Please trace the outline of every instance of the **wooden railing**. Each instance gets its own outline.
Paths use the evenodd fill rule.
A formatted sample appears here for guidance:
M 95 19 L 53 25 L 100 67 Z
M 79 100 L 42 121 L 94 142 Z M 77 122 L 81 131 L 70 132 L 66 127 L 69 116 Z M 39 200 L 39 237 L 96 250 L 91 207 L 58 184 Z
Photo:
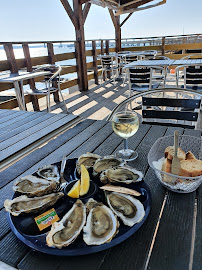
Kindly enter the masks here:
M 76 59 L 76 53 L 72 52 L 59 54 L 54 54 L 54 43 L 66 43 L 64 44 L 72 43 L 72 45 L 74 41 L 52 41 L 50 42 L 15 42 L 11 43 L 5 42 L 1 42 L 0 45 L 3 45 L 7 56 L 7 60 L 0 60 L 0 72 L 3 72 L 9 70 L 12 72 L 16 72 L 21 69 L 26 69 L 31 72 L 32 67 L 45 64 L 53 64 L 58 62 L 72 59 Z M 167 37 L 161 37 L 161 44 L 159 41 L 160 37 L 156 38 L 157 41 L 155 45 L 145 46 L 137 46 L 137 43 L 133 46 L 126 46 L 130 43 L 125 41 L 127 40 L 122 40 L 122 50 L 138 51 L 145 50 L 157 50 L 160 55 L 164 55 L 169 57 L 173 59 L 178 59 L 185 56 L 191 54 L 186 52 L 189 50 L 202 50 L 202 43 L 200 42 L 201 35 L 198 35 L 197 42 L 195 43 L 167 44 L 170 43 L 166 41 Z M 101 70 L 98 70 L 98 65 L 100 65 L 100 61 L 96 59 L 98 54 L 108 54 L 115 51 L 115 41 L 111 39 L 112 40 L 90 40 L 86 41 L 86 45 L 92 45 L 92 50 L 86 50 L 86 56 L 92 57 L 93 61 L 87 63 L 88 75 L 87 73 L 88 80 L 94 79 L 96 84 L 98 84 L 98 77 L 100 74 Z M 30 45 L 36 44 L 41 43 L 47 44 L 46 45 L 48 56 L 32 57 L 31 59 L 29 49 Z M 16 98 L 0 103 L 0 108 L 3 109 L 3 108 L 12 109 L 18 106 Z M 16 59 L 14 53 L 13 46 L 17 44 L 21 44 L 24 52 L 24 59 Z M 61 85 L 61 89 L 65 89 L 74 86 L 78 84 L 78 75 L 76 78 L 68 80 Z M 62 75 L 73 73 L 77 73 L 77 65 L 64 66 L 62 70 Z M 9 84 L 0 84 L 0 91 L 4 91 L 13 88 L 13 85 L 8 83 Z M 32 81 L 24 81 L 24 84 L 29 84 L 31 88 L 34 87 L 35 82 L 43 80 L 42 78 L 37 78 L 34 83 L 32 79 Z M 26 96 L 25 99 L 26 103 L 33 101 L 30 96 Z M 57 102 L 58 97 L 55 95 L 55 99 Z M 169 40 L 172 38 L 168 36 Z M 99 46 L 99 49 L 96 48 Z

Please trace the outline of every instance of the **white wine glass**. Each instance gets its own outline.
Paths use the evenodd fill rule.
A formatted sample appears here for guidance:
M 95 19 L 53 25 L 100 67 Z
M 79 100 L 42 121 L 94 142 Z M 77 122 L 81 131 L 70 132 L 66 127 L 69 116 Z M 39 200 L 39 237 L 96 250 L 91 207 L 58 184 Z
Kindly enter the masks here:
M 130 161 L 135 159 L 139 156 L 137 152 L 133 150 L 128 148 L 128 143 L 127 139 L 132 136 L 136 133 L 139 127 L 139 119 L 137 113 L 132 111 L 122 111 L 114 114 L 112 120 L 112 127 L 113 129 L 116 134 L 124 139 L 124 149 L 120 150 L 121 151 L 116 152 L 116 156 L 121 158 L 127 161 Z

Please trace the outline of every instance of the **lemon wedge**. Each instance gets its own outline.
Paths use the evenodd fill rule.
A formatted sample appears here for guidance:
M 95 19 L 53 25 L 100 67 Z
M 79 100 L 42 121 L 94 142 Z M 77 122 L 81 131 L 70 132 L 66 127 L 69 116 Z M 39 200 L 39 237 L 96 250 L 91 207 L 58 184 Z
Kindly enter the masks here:
M 72 198 L 79 198 L 80 188 L 80 180 L 78 180 L 73 186 L 70 191 L 69 191 L 67 195 Z
M 90 185 L 90 177 L 88 172 L 84 165 L 81 165 L 81 179 L 80 192 L 80 196 L 82 196 L 88 193 Z

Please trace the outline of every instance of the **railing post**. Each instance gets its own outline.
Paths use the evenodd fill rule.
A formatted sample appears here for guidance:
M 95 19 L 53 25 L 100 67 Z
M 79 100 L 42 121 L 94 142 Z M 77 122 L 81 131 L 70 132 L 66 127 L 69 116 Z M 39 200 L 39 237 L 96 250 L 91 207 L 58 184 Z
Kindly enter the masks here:
M 105 41 L 106 47 L 106 55 L 109 55 L 109 40 L 107 40 Z M 110 73 L 108 70 L 107 74 L 107 78 L 110 78 Z
M 10 73 L 18 73 L 18 68 L 17 63 L 15 57 L 13 48 L 12 43 L 6 43 L 8 44 L 4 44 L 4 49 L 6 53 L 8 63 L 10 71 L 12 72 Z M 19 83 L 19 87 L 21 91 L 21 96 L 22 94 L 21 83 L 20 85 Z M 25 108 L 27 111 L 26 105 L 25 103 Z
M 98 73 L 97 62 L 97 58 L 96 45 L 96 41 L 92 41 L 92 48 L 93 62 L 94 74 L 95 84 L 98 84 Z
M 22 45 L 22 46 L 25 58 L 25 62 L 27 69 L 28 72 L 32 72 L 33 68 L 32 70 L 32 64 L 30 54 L 29 47 L 27 43 L 23 44 Z M 38 99 L 36 95 L 31 95 L 31 99 L 34 110 L 35 111 L 40 111 L 39 106 Z M 29 81 L 28 79 L 30 87 L 31 89 L 35 89 L 36 88 L 34 79 L 30 79 Z
M 101 40 L 101 55 L 104 55 L 103 40 Z
M 53 44 L 48 42 L 47 45 L 48 54 L 49 62 L 52 65 L 56 64 L 55 63 L 55 58 Z M 57 102 L 59 102 L 59 96 L 58 91 L 53 93 L 54 97 L 54 101 Z M 53 86 L 57 88 L 57 83 L 55 80 L 53 83 Z
M 165 55 L 165 37 L 162 37 L 162 56 Z

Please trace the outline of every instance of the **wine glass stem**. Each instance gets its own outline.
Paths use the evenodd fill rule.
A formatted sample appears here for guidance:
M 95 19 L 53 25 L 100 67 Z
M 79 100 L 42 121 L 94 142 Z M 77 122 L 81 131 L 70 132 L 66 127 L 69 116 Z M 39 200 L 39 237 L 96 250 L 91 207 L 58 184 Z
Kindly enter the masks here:
M 128 140 L 126 139 L 124 139 L 124 149 L 127 150 L 128 148 Z

